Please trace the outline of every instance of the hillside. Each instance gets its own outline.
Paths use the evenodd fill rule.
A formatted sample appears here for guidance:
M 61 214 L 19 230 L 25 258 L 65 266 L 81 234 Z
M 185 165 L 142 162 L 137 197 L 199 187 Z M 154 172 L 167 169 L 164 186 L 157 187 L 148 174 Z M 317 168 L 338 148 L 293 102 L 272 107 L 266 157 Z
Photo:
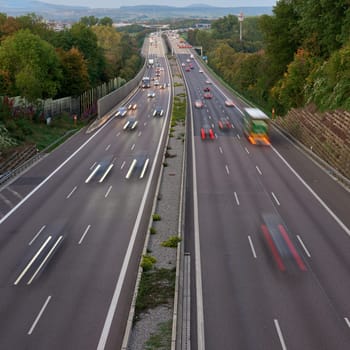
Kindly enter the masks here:
M 186 7 L 162 6 L 123 6 L 119 8 L 92 8 L 81 6 L 69 6 L 49 4 L 41 1 L 27 0 L 0 0 L 0 11 L 11 16 L 17 16 L 24 15 L 28 13 L 34 13 L 47 19 L 51 19 L 65 21 L 76 21 L 85 16 L 108 17 L 112 18 L 115 22 L 123 20 L 123 21 L 144 20 L 174 18 L 204 18 L 211 19 L 221 17 L 230 14 L 237 14 L 242 12 L 247 16 L 253 16 L 272 13 L 272 7 L 219 7 L 204 5 L 190 5 Z

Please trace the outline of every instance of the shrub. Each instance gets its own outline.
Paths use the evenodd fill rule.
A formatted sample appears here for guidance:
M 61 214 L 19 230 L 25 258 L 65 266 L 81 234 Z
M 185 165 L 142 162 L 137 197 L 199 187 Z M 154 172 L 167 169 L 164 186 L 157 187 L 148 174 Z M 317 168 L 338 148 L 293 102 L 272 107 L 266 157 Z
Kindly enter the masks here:
M 154 215 L 153 213 L 152 219 L 153 217 L 153 221 L 160 221 L 161 220 L 161 216 L 159 214 L 155 213 Z
M 177 236 L 173 235 L 175 236 L 170 236 L 167 240 L 162 242 L 161 244 L 163 247 L 176 248 L 178 244 L 181 240 L 181 238 Z
M 148 271 L 152 269 L 154 264 L 157 262 L 156 258 L 150 255 L 144 255 L 141 264 L 142 269 L 143 267 L 143 271 Z
M 150 230 L 150 234 L 153 235 L 157 233 L 157 231 L 155 227 L 151 227 Z

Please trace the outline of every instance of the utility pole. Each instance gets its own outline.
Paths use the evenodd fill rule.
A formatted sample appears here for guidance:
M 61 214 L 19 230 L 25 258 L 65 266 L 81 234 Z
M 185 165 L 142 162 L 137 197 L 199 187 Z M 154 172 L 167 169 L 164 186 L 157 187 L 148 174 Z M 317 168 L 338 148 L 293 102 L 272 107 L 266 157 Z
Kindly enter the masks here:
M 242 12 L 240 12 L 239 16 L 238 14 L 238 18 L 240 25 L 240 40 L 242 43 L 242 25 L 244 18 L 244 16 Z

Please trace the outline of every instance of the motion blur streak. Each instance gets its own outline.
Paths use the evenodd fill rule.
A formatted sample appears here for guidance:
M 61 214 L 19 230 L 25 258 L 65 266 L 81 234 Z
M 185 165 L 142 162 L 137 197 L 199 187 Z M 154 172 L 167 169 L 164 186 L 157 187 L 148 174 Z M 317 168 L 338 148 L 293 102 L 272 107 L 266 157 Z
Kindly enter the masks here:
M 285 271 L 286 269 L 283 263 L 280 255 L 275 245 L 267 228 L 265 225 L 261 225 L 262 231 L 267 242 L 275 260 L 279 269 L 282 271 Z
M 291 252 L 298 265 L 301 270 L 305 271 L 307 270 L 305 265 L 303 261 L 297 251 L 290 239 L 287 232 L 286 231 L 282 225 L 279 225 L 278 227 Z

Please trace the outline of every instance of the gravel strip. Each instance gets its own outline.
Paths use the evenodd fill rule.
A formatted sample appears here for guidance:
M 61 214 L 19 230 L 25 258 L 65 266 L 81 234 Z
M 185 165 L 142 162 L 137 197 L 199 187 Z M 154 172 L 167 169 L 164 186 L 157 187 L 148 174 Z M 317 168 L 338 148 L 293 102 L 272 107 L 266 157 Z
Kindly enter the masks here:
M 162 179 L 157 197 L 156 213 L 160 215 L 161 221 L 154 221 L 152 225 L 155 229 L 157 233 L 150 235 L 148 246 L 148 252 L 157 259 L 155 268 L 159 269 L 163 268 L 172 269 L 176 268 L 176 259 L 177 249 L 173 248 L 162 247 L 161 243 L 165 241 L 171 236 L 178 236 L 178 230 L 179 211 L 183 161 L 185 124 L 180 123 L 173 127 L 172 136 L 169 135 L 167 151 L 163 164 L 164 165 Z M 169 304 L 164 306 L 160 306 L 154 309 L 150 309 L 145 313 L 141 314 L 139 319 L 134 325 L 131 334 L 128 347 L 129 350 L 142 350 L 147 349 L 146 343 L 152 335 L 157 333 L 161 324 L 168 321 L 172 321 L 173 317 L 173 300 L 169 300 Z M 182 79 L 175 61 L 172 60 L 171 65 L 173 77 L 175 85 L 174 94 L 183 93 L 185 92 Z M 171 344 L 165 347 L 161 347 L 156 349 L 170 349 Z

